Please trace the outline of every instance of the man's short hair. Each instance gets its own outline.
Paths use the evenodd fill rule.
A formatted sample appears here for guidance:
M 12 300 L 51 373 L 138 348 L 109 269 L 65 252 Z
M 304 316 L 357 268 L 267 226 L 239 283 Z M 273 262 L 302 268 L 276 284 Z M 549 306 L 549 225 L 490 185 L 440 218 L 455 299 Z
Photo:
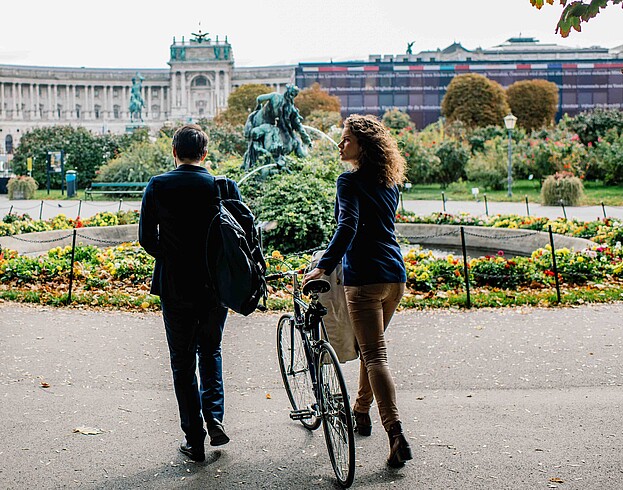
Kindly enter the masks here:
M 190 124 L 182 127 L 177 130 L 173 137 L 172 146 L 176 153 L 179 160 L 184 163 L 192 163 L 200 161 L 207 150 L 208 146 L 208 136 L 197 124 Z

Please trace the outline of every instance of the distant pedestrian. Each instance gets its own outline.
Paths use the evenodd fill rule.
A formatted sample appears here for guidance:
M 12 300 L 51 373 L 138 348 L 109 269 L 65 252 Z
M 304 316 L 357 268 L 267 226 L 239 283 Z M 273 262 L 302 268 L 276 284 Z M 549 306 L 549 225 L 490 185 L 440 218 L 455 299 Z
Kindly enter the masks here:
M 203 461 L 205 457 L 204 441 L 206 437 L 205 422 L 212 447 L 230 442 L 222 424 L 224 415 L 224 398 L 221 349 L 222 335 L 228 309 L 220 305 L 208 283 L 208 271 L 206 265 L 206 242 L 209 220 L 207 211 L 217 195 L 215 178 L 201 165 L 207 154 L 208 136 L 196 125 L 187 125 L 177 130 L 173 138 L 172 150 L 176 169 L 152 178 L 147 186 L 143 197 L 139 229 L 139 241 L 146 251 L 156 259 L 151 289 L 152 293 L 160 296 L 173 376 L 174 387 L 179 409 L 181 424 L 185 437 L 179 450 L 194 461 Z M 234 181 L 228 181 L 231 197 L 241 198 Z M 197 359 L 199 371 L 199 385 L 196 377 Z
M 318 266 L 305 276 L 304 282 L 330 274 L 341 260 L 343 264 L 344 282 L 348 310 L 361 356 L 358 393 L 353 411 L 355 416 L 356 430 L 361 436 L 370 436 L 372 427 L 369 411 L 375 397 L 382 423 L 388 435 L 390 450 L 387 462 L 390 467 L 399 467 L 412 458 L 411 448 L 403 433 L 396 402 L 395 385 L 388 366 L 385 331 L 405 291 L 406 273 L 401 251 L 395 236 L 395 216 L 399 199 L 398 184 L 403 183 L 405 162 L 388 130 L 373 116 L 350 115 L 344 122 L 342 139 L 339 145 L 341 160 L 351 163 L 353 170 L 338 176 L 336 201 L 337 229 Z

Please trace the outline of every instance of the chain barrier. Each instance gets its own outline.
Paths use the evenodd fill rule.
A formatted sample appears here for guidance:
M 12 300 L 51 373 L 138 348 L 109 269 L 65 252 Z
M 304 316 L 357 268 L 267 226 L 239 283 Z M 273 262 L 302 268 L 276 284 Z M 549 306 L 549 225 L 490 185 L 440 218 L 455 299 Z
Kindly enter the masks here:
M 6 235 L 5 237 L 11 238 L 18 241 L 30 243 L 51 243 L 61 241 L 66 239 L 72 236 L 72 234 L 69 234 L 64 236 L 52 239 L 46 240 L 34 240 L 23 238 L 18 235 Z
M 455 235 L 459 234 L 459 230 L 451 230 L 451 231 L 444 233 L 428 235 L 408 235 L 410 236 L 404 235 L 397 235 L 396 237 L 397 239 L 418 240 L 427 239 L 446 236 Z
M 531 233 L 525 233 L 514 235 L 499 237 L 493 237 L 489 235 L 485 235 L 476 233 L 469 231 L 464 231 L 465 235 L 481 238 L 499 241 L 506 241 L 515 239 L 520 238 L 532 237 L 532 236 L 545 233 L 541 231 L 534 231 Z
M 92 237 L 78 233 L 77 232 L 76 236 L 84 239 L 89 240 L 90 240 L 95 242 L 104 244 L 108 244 L 112 246 L 118 245 L 124 243 L 128 243 L 128 240 L 117 240 L 115 241 Z M 130 240 L 133 241 L 138 241 L 136 240 Z

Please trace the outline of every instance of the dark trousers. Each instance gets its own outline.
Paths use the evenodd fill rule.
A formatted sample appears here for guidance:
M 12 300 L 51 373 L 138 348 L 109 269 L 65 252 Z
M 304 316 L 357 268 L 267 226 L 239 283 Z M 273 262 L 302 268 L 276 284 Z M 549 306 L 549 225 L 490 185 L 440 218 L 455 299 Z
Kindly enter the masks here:
M 171 301 L 161 298 L 162 309 L 172 368 L 174 388 L 179 408 L 181 427 L 189 444 L 202 445 L 207 433 L 202 425 L 204 419 L 208 422 L 215 418 L 222 423 L 224 413 L 224 391 L 223 387 L 221 345 L 223 331 L 228 309 L 220 306 L 209 307 L 203 302 L 191 302 Z M 200 386 L 197 381 L 197 358 L 198 362 Z

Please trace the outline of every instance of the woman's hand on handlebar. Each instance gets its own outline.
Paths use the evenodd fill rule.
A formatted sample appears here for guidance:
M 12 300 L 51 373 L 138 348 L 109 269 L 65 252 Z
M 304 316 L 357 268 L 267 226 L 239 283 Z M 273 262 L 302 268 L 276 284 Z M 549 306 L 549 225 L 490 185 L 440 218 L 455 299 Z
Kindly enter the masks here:
M 320 279 L 324 274 L 325 276 L 325 269 L 315 268 L 312 270 L 304 276 L 302 283 L 303 287 L 309 280 Z

